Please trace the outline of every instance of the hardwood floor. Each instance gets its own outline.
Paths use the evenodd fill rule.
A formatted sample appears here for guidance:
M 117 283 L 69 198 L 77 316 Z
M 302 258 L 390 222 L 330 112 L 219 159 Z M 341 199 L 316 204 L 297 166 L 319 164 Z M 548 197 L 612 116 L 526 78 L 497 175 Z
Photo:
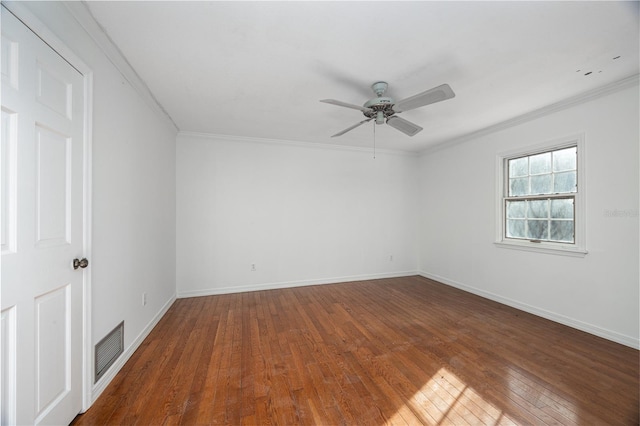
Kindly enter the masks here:
M 639 424 L 639 355 L 638 351 L 420 277 L 399 278 L 183 299 L 178 299 L 88 412 L 76 418 L 74 424 L 194 425 L 199 424 L 346 424 L 355 425 L 406 424 L 561 424 L 566 425 Z

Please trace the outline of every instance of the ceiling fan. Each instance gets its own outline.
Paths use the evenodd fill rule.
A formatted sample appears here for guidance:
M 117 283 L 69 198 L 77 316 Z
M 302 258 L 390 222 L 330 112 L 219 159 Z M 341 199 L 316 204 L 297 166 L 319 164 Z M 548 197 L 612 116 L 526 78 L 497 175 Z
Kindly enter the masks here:
M 444 84 L 425 91 L 397 102 L 395 102 L 392 98 L 383 96 L 388 86 L 386 82 L 380 81 L 373 84 L 371 87 L 377 97 L 370 99 L 361 106 L 356 105 L 332 99 L 326 99 L 319 101 L 325 103 L 360 110 L 367 119 L 331 136 L 334 137 L 340 136 L 365 123 L 375 119 L 375 124 L 384 124 L 385 120 L 388 125 L 412 137 L 423 129 L 423 128 L 397 116 L 399 113 L 453 98 L 456 95 L 448 84 Z

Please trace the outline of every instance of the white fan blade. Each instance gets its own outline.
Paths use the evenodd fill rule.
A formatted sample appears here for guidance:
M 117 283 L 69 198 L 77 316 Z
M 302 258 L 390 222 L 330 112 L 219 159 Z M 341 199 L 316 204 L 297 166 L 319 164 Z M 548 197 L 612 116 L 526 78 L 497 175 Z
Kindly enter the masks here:
M 364 112 L 371 111 L 369 110 L 371 109 L 360 106 L 336 100 L 330 99 L 319 100 L 322 102 L 345 107 L 359 110 Z
M 393 106 L 393 110 L 398 113 L 399 112 L 411 110 L 417 108 L 442 101 L 455 97 L 455 94 L 448 84 L 443 84 L 443 85 L 436 87 L 402 100 L 398 102 Z
M 415 124 L 394 115 L 387 119 L 387 124 L 396 129 L 408 135 L 409 136 L 413 136 L 421 131 L 423 128 Z
M 372 120 L 373 120 L 373 118 L 369 118 L 369 119 L 364 120 L 344 130 L 331 136 L 331 137 L 335 137 L 340 136 L 350 131 L 363 124 Z

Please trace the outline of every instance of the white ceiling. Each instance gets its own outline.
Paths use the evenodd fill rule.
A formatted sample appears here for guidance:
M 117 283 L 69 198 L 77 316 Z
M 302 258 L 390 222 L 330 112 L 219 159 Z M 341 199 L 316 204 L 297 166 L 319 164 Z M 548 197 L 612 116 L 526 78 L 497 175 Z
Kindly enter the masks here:
M 456 98 L 403 113 L 402 117 L 425 128 L 422 132 L 411 138 L 386 125 L 376 126 L 376 144 L 382 148 L 418 151 L 452 140 L 639 73 L 639 2 L 217 2 L 153 1 L 92 2 L 87 3 L 91 12 L 181 131 L 368 147 L 373 141 L 373 121 L 335 139 L 330 136 L 364 119 L 362 112 L 318 102 L 326 97 L 360 105 L 374 95 L 369 86 L 380 79 L 389 82 L 388 96 L 398 100 L 447 82 L 456 93 Z

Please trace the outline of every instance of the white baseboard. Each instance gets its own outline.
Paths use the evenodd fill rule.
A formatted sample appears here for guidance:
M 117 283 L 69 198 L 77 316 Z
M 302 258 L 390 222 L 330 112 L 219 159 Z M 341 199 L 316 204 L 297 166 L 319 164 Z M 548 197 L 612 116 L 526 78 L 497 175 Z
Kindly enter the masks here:
M 196 290 L 178 291 L 177 297 L 182 298 L 215 295 L 256 291 L 307 286 L 313 285 L 332 284 L 336 283 L 400 277 L 418 275 L 418 271 L 413 270 L 411 271 L 406 271 L 386 273 L 327 278 L 319 279 L 260 284 L 240 286 L 219 287 Z
M 424 277 L 462 290 L 515 308 L 535 315 L 606 339 L 636 349 L 640 349 L 640 339 L 629 336 L 584 322 L 570 317 L 520 302 L 489 292 L 434 274 L 423 271 L 419 271 L 419 275 Z
M 94 385 L 91 394 L 91 405 L 95 402 L 124 365 L 138 348 L 140 345 L 170 308 L 176 299 L 175 293 L 165 304 L 152 319 L 149 323 L 139 334 L 129 346 L 107 371 Z

